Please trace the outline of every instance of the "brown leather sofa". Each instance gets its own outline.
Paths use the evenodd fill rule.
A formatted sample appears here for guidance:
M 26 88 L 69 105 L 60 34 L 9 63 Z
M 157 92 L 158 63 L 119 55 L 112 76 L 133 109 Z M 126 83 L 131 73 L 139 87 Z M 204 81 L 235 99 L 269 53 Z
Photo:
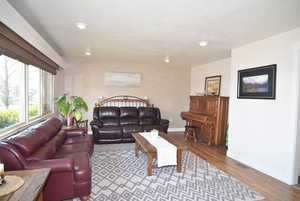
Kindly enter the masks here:
M 11 170 L 20 170 L 42 168 L 51 168 L 51 171 L 46 183 L 43 193 L 44 200 L 49 201 L 58 201 L 72 198 L 79 197 L 83 200 L 87 199 L 91 192 L 91 168 L 89 160 L 93 150 L 92 136 L 85 135 L 82 131 L 71 131 L 69 132 L 62 129 L 62 122 L 57 118 L 54 117 L 49 119 L 37 126 L 29 129 L 21 133 L 21 135 L 14 136 L 0 143 L 0 160 L 4 163 L 6 171 Z
M 167 133 L 169 121 L 165 119 L 161 119 L 161 114 L 159 108 L 149 107 L 138 107 L 140 108 L 132 107 L 95 107 L 93 113 L 93 120 L 90 124 L 93 132 L 94 142 L 97 143 L 113 143 L 130 142 L 134 142 L 134 139 L 131 134 L 138 132 L 150 131 L 154 129 Z

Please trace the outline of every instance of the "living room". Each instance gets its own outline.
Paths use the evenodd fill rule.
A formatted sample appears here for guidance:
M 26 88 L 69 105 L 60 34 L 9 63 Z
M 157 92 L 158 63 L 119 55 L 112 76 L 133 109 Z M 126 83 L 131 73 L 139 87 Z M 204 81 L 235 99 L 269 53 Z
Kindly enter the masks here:
M 218 171 L 222 171 L 247 187 L 257 197 L 231 198 L 233 200 L 300 200 L 300 192 L 296 187 L 300 173 L 299 99 L 300 55 L 300 2 L 296 0 L 282 1 L 278 0 L 226 1 L 199 1 L 145 2 L 135 1 L 130 3 L 119 1 L 102 2 L 58 1 L 25 1 L 1 0 L 0 13 L 0 21 L 56 64 L 59 68 L 49 85 L 42 85 L 45 92 L 53 86 L 47 100 L 48 109 L 45 113 L 41 111 L 39 117 L 25 117 L 25 124 L 32 124 L 41 117 L 58 114 L 52 99 L 66 93 L 84 98 L 88 106 L 88 111 L 83 113 L 83 118 L 92 123 L 95 104 L 104 99 L 120 95 L 134 96 L 146 100 L 152 105 L 160 110 L 161 118 L 169 121 L 168 135 L 187 143 L 208 167 L 213 166 Z M 221 76 L 219 95 L 229 97 L 228 125 L 226 147 L 206 146 L 204 142 L 195 143 L 191 140 L 183 140 L 186 122 L 181 116 L 181 112 L 187 112 L 190 108 L 190 96 L 203 96 L 205 92 L 207 77 Z M 154 199 L 169 200 L 215 200 L 230 199 L 219 194 L 211 195 L 206 190 L 203 194 L 208 197 L 201 197 L 199 188 L 190 198 L 180 191 L 178 185 L 173 196 L 170 189 L 161 193 L 157 191 L 151 193 L 152 198 L 135 183 L 136 189 L 131 191 L 132 197 L 127 197 L 116 190 L 117 198 L 107 198 L 108 186 L 94 185 L 102 175 L 92 178 L 91 200 L 150 200 Z M 239 71 L 265 66 L 276 65 L 273 87 L 274 91 L 271 98 L 241 97 L 238 91 Z M 128 74 L 138 76 L 138 84 L 134 86 L 112 85 L 108 76 L 114 73 Z M 134 143 L 95 144 L 91 161 L 98 157 L 96 153 L 117 146 L 124 149 L 133 148 Z M 9 134 L 17 132 L 14 128 L 0 129 L 1 139 L 7 138 Z M 182 175 L 171 169 L 153 170 L 153 178 L 158 178 L 159 171 Z M 92 136 L 93 130 L 89 127 L 88 133 Z M 29 81 L 29 94 L 31 83 L 38 80 Z M 29 106 L 32 95 L 27 100 Z M 100 172 L 98 165 L 94 170 Z M 44 77 L 53 75 L 45 73 Z M 147 170 L 141 169 L 144 175 Z M 196 171 L 202 169 L 197 166 Z

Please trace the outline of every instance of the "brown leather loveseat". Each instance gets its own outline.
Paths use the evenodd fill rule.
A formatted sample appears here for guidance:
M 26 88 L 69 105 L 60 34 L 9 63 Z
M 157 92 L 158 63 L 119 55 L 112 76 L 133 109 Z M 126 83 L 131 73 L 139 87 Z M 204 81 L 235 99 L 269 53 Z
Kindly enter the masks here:
M 51 171 L 46 183 L 43 193 L 44 200 L 49 201 L 58 201 L 76 197 L 80 197 L 82 200 L 87 199 L 91 192 L 91 168 L 89 160 L 93 150 L 93 144 L 91 136 L 85 135 L 81 132 L 68 132 L 62 129 L 62 122 L 57 118 L 54 117 L 49 119 L 37 126 L 29 129 L 21 134 L 4 141 L 0 142 L 0 158 L 5 166 L 5 170 L 20 170 L 42 168 L 51 168 Z
M 165 119 L 161 119 L 161 114 L 159 108 L 151 107 L 141 107 L 137 108 L 135 107 L 95 107 L 93 113 L 93 120 L 90 124 L 92 129 L 95 143 L 113 143 L 130 142 L 134 142 L 134 138 L 132 137 L 132 133 L 148 131 L 155 129 L 167 133 L 169 121 Z

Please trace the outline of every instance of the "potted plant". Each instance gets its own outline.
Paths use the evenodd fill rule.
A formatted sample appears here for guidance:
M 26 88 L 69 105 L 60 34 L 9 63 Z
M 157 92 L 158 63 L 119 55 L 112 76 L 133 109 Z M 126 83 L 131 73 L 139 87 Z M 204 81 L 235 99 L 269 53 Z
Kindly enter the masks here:
M 57 97 L 54 98 L 54 103 L 57 105 L 58 111 L 63 118 L 66 119 L 67 123 L 68 128 L 69 127 L 72 125 L 72 121 L 74 117 L 76 119 L 76 121 L 80 121 L 82 118 L 82 110 L 87 111 L 88 111 L 88 107 L 85 101 L 81 97 L 77 96 L 68 96 L 68 94 L 64 94 L 64 95 Z

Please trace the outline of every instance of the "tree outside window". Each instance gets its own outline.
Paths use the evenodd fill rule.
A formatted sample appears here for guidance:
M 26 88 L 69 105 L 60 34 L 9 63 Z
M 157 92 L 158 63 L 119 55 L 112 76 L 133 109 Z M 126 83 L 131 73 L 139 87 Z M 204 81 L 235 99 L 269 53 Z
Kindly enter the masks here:
M 0 55 L 0 132 L 9 127 L 20 124 L 24 124 L 39 117 L 44 114 L 52 112 L 53 86 L 53 75 L 34 66 L 28 65 L 4 55 Z
M 25 65 L 18 61 L 2 55 L 0 57 L 0 129 L 19 123 L 24 122 L 25 120 L 24 114 L 23 110 L 25 106 L 24 93 L 24 69 Z

